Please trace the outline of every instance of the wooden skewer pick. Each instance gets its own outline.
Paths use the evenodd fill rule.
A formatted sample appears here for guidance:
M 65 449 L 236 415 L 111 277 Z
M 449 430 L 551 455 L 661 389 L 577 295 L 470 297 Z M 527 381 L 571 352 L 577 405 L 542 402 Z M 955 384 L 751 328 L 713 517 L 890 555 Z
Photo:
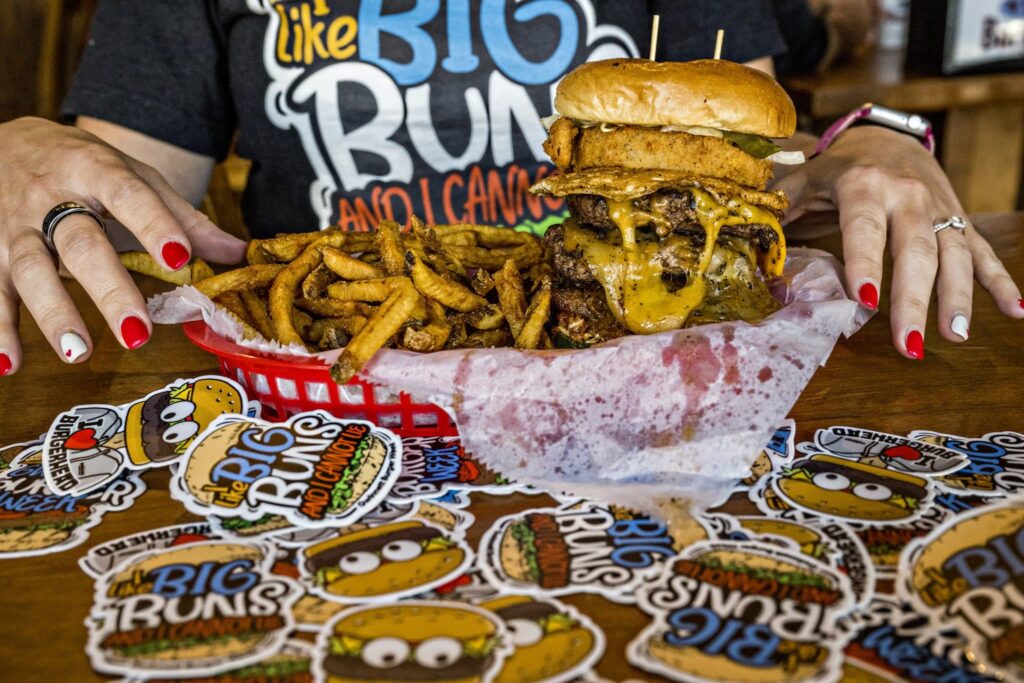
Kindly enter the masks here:
M 655 62 L 657 46 L 660 23 L 660 15 L 658 14 L 653 15 L 652 30 L 649 54 L 649 60 Z
M 716 60 L 720 59 L 724 38 L 725 29 L 719 29 L 717 32 L 716 44 L 714 54 L 714 59 Z

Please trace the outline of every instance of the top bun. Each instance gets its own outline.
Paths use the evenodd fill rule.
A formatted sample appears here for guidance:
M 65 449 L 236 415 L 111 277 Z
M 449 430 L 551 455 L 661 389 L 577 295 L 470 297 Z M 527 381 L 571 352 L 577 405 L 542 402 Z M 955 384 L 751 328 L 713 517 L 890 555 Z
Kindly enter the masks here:
M 699 60 L 688 62 L 657 62 L 640 59 L 610 59 L 583 64 L 566 75 L 556 87 L 555 108 L 560 115 L 581 121 L 646 126 L 699 126 L 784 139 L 793 135 L 796 127 L 796 113 L 791 99 L 775 80 L 761 71 L 725 60 Z

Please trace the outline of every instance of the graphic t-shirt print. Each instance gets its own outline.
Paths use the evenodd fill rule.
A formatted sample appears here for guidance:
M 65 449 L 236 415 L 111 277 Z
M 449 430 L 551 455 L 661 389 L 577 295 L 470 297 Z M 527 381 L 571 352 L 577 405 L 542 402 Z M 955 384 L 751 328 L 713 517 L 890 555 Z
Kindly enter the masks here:
M 405 222 L 413 212 L 430 222 L 523 225 L 540 232 L 564 213 L 562 201 L 531 196 L 527 188 L 551 170 L 541 146 L 547 134 L 540 119 L 551 113 L 555 85 L 564 74 L 583 61 L 637 55 L 636 43 L 620 26 L 598 25 L 592 0 L 301 0 L 247 0 L 250 10 L 269 16 L 262 57 L 271 80 L 265 99 L 266 114 L 275 126 L 295 132 L 315 174 L 308 196 L 321 228 L 335 223 L 352 230 L 371 230 L 381 217 Z

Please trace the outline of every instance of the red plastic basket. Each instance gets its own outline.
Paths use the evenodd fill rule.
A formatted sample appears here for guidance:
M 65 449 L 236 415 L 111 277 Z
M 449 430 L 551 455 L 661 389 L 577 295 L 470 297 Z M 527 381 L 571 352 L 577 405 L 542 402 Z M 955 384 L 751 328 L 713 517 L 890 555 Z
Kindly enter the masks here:
M 273 421 L 281 421 L 299 412 L 322 409 L 340 418 L 365 419 L 404 436 L 453 436 L 458 434 L 457 428 L 447 412 L 435 404 L 414 402 L 408 394 L 390 390 L 356 378 L 341 386 L 330 377 L 329 368 L 318 361 L 259 355 L 214 333 L 202 320 L 183 324 L 184 335 L 194 344 L 218 357 L 223 374 L 241 384 L 250 396 L 263 404 L 263 418 Z

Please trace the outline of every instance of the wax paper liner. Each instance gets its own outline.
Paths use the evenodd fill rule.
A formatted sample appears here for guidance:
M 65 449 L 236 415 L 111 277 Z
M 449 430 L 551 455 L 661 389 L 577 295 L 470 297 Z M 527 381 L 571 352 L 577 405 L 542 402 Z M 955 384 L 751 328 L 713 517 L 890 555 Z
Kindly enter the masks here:
M 684 496 L 708 502 L 724 495 L 735 479 L 742 477 L 817 369 L 827 359 L 840 334 L 851 335 L 868 319 L 869 313 L 845 295 L 839 262 L 825 251 L 791 248 L 784 273 L 773 285 L 773 293 L 787 306 L 760 323 L 721 323 L 647 336 L 627 336 L 586 350 L 522 351 L 511 349 L 471 349 L 426 354 L 382 349 L 360 375 L 367 380 L 423 397 L 448 409 L 457 421 L 464 447 L 481 461 L 515 480 L 653 511 L 660 496 Z M 179 323 L 202 316 L 215 331 L 237 340 L 238 325 L 191 287 L 151 298 L 150 312 L 156 322 Z M 259 351 L 309 355 L 302 351 L 261 340 L 240 343 Z M 337 353 L 317 354 L 329 362 Z

